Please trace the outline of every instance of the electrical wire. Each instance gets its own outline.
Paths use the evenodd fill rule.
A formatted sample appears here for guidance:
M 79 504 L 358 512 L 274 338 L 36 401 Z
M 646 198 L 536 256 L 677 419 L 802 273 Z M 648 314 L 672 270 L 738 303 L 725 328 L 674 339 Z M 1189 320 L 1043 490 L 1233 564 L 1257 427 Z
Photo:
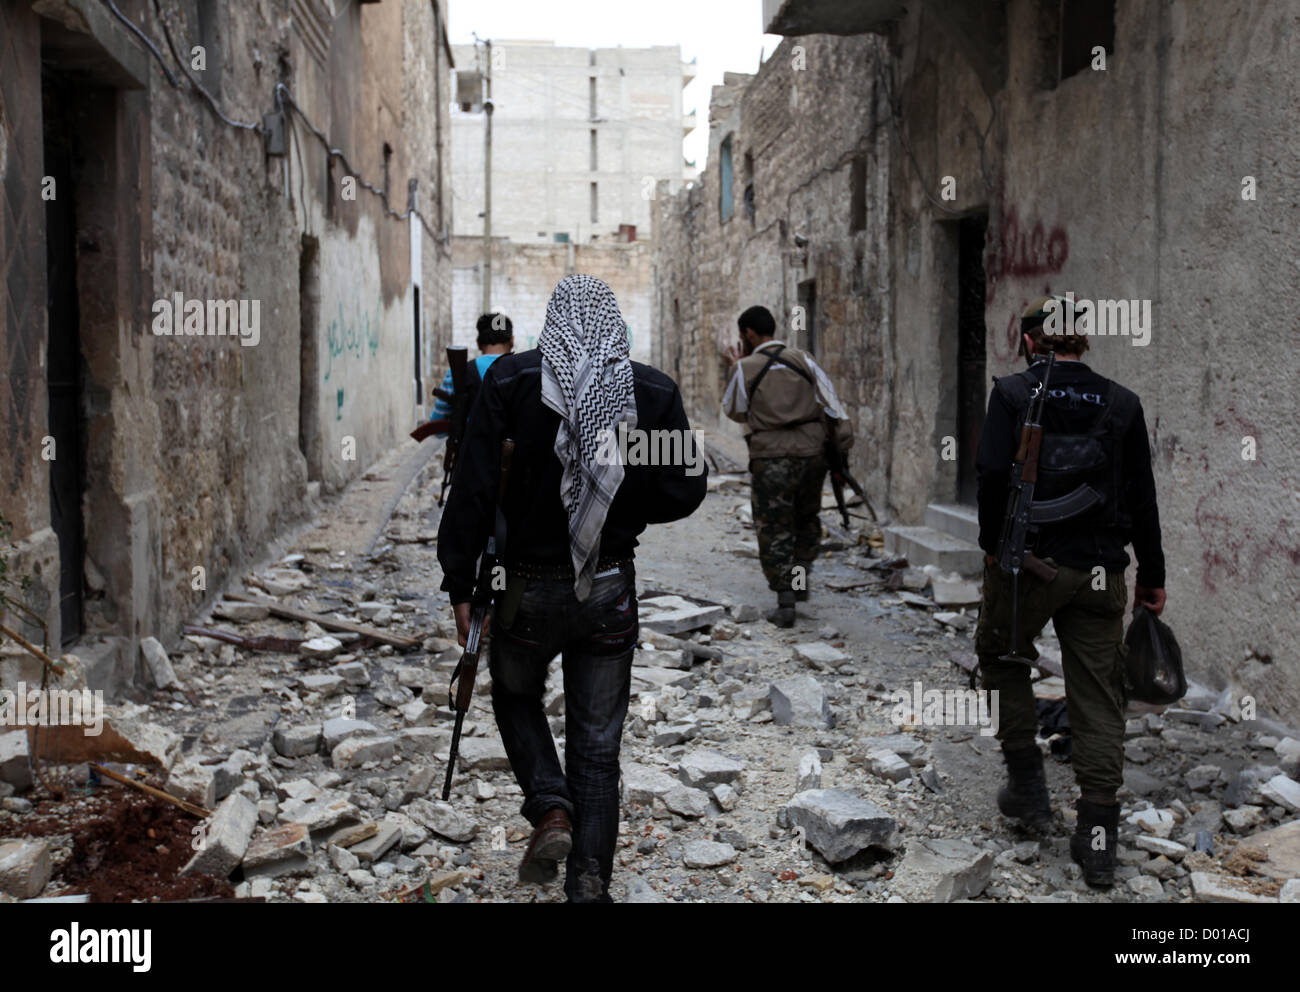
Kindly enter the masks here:
M 253 123 L 243 122 L 232 119 L 223 113 L 211 93 L 194 78 L 185 67 L 183 60 L 177 51 L 170 32 L 166 18 L 162 11 L 160 0 L 154 0 L 154 7 L 169 48 L 177 64 L 190 83 L 208 104 L 213 113 L 229 126 L 261 133 L 264 129 L 260 122 Z
M 439 234 L 409 199 L 406 211 L 400 213 L 391 209 L 387 192 L 364 180 L 351 164 L 342 150 L 332 147 L 323 132 L 313 124 L 299 105 L 286 85 L 282 82 L 275 85 L 274 96 L 277 111 L 283 114 L 285 102 L 324 147 L 329 157 L 338 158 L 359 186 L 380 197 L 387 215 L 398 220 L 407 220 L 414 214 L 445 257 L 451 257 L 447 247 L 449 235 Z M 159 0 L 154 0 L 153 6 L 173 58 L 188 82 L 221 121 L 234 128 L 265 134 L 267 129 L 261 122 L 251 123 L 232 119 L 223 112 L 210 92 L 188 72 L 174 42 Z M 168 65 L 164 56 L 142 29 L 125 16 L 112 0 L 104 0 L 107 7 L 151 51 L 172 88 L 180 88 L 180 83 Z M 285 169 L 291 168 L 290 148 L 286 148 Z M 299 142 L 299 159 L 305 173 L 305 162 Z M 288 136 L 288 141 L 296 141 L 298 136 L 294 133 Z M 302 178 L 300 174 L 300 201 L 303 197 Z M 307 214 L 304 202 L 304 219 Z

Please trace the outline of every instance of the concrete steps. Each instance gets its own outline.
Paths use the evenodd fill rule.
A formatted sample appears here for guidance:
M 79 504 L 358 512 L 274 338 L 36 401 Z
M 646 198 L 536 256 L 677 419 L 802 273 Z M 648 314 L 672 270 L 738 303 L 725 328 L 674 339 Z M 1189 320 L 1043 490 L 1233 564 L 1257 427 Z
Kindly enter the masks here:
M 979 527 L 977 507 L 958 504 L 935 504 L 927 505 L 924 522 L 926 526 L 964 540 L 972 544 L 978 544 Z
M 932 504 L 927 507 L 924 526 L 891 526 L 884 529 L 885 550 L 888 554 L 906 556 L 910 565 L 917 567 L 933 565 L 946 571 L 971 576 L 981 574 L 983 567 L 983 552 L 978 546 L 978 522 L 975 508 L 953 504 Z

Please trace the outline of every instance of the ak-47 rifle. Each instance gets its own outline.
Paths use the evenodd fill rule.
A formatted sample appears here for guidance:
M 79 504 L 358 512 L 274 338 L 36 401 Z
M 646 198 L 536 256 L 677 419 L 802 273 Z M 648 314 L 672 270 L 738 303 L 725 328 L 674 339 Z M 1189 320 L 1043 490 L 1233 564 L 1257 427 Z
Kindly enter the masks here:
M 438 502 L 439 507 L 444 505 L 447 487 L 450 483 L 454 472 L 459 446 L 463 438 L 468 414 L 467 379 L 468 349 L 464 346 L 448 346 L 447 351 L 448 362 L 453 382 L 452 411 L 444 456 L 444 474 Z
M 870 513 L 873 521 L 879 520 L 863 488 L 848 471 L 847 463 L 838 443 L 837 420 L 827 414 L 825 418 L 827 433 L 827 440 L 824 448 L 832 488 L 844 527 L 849 528 L 849 516 L 843 488 L 846 484 L 856 493 Z
M 506 523 L 502 504 L 507 489 L 515 443 L 508 439 L 502 442 L 499 483 L 494 528 L 480 559 L 478 574 L 472 599 L 470 626 L 462 656 L 452 674 L 449 695 L 456 716 L 442 795 L 443 801 L 449 798 L 464 720 L 471 704 L 485 631 L 489 625 L 494 603 L 493 579 L 498 562 L 504 552 L 506 537 Z
M 448 362 L 453 382 L 453 392 L 449 393 L 440 388 L 435 388 L 432 395 L 452 404 L 452 413 L 450 417 L 423 422 L 408 435 L 420 443 L 432 435 L 448 434 L 444 454 L 444 475 L 437 505 L 443 506 L 447 489 L 453 474 L 459 445 L 463 437 L 468 411 L 466 392 L 467 348 L 463 346 L 449 346 L 447 350 Z
M 1035 511 L 1033 497 L 1038 475 L 1038 466 L 1043 434 L 1043 411 L 1055 358 L 1053 351 L 1049 357 L 1043 380 L 1031 397 L 1022 428 L 1019 447 L 1012 468 L 1007 507 L 998 548 L 998 564 L 1012 579 L 1011 621 L 1008 652 L 998 660 L 1031 663 L 1032 659 L 1020 655 L 1017 649 L 1018 601 L 1018 575 L 1023 569 L 1049 583 L 1057 576 L 1057 569 L 1038 558 L 1028 550 L 1029 540 L 1037 529 L 1034 525 L 1042 520 Z

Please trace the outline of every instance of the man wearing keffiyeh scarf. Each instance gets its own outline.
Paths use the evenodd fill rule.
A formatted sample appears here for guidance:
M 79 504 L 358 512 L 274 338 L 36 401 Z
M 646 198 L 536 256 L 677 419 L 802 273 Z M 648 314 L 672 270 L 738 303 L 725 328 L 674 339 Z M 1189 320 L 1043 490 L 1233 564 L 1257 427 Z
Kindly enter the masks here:
M 470 416 L 438 537 L 438 554 L 463 645 L 468 629 L 477 562 L 496 521 L 503 440 L 514 441 L 510 475 L 499 504 L 504 523 L 504 589 L 493 576 L 495 611 L 488 634 L 493 710 L 504 747 L 523 794 L 522 814 L 535 828 L 519 867 L 520 881 L 541 884 L 553 880 L 565 862 L 565 894 L 573 902 L 608 902 L 619 824 L 619 752 L 630 696 L 632 660 L 639 633 L 634 558 L 638 537 L 649 524 L 683 519 L 703 501 L 708 481 L 702 458 L 687 458 L 695 443 L 676 384 L 662 372 L 629 359 L 629 332 L 610 287 L 587 275 L 571 275 L 554 288 L 537 348 L 503 356 L 488 370 Z M 610 457 L 610 438 L 632 432 L 681 441 L 677 458 Z M 562 655 L 565 761 L 560 763 L 544 703 L 550 661 Z
M 597 459 L 602 438 L 625 422 L 629 431 L 638 425 L 626 326 L 612 291 L 605 283 L 588 275 L 569 275 L 557 285 L 550 300 L 539 346 L 542 356 L 542 401 L 561 417 L 554 448 L 563 468 L 560 496 L 569 520 L 570 550 L 575 573 L 575 593 L 579 601 L 587 599 L 599 557 L 601 531 L 610 506 L 625 476 L 621 459 Z

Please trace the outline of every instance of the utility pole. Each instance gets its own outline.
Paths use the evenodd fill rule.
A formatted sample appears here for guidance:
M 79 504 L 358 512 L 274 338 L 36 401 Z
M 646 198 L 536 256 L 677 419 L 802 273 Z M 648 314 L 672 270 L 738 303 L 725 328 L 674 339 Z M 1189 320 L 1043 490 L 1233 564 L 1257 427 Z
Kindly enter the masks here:
M 486 50 L 485 101 L 484 106 L 486 117 L 485 140 L 484 246 L 484 255 L 482 289 L 482 313 L 491 312 L 492 294 L 492 246 L 491 242 L 492 220 L 492 135 L 493 109 L 491 83 L 492 75 L 492 45 L 490 38 L 485 44 Z

